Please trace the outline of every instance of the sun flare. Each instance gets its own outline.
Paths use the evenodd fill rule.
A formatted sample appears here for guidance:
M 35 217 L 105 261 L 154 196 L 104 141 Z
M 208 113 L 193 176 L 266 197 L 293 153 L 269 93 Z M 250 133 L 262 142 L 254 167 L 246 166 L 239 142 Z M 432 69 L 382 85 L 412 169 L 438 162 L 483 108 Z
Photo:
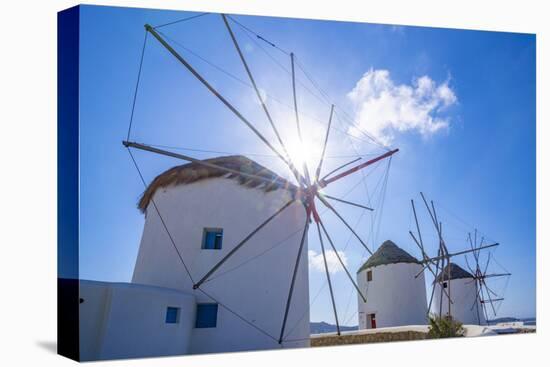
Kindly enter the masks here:
M 293 163 L 299 171 L 303 170 L 304 163 L 306 164 L 311 174 L 311 169 L 313 169 L 318 163 L 319 158 L 316 150 L 313 145 L 309 142 L 305 140 L 301 142 L 297 139 L 287 146 L 289 155 Z

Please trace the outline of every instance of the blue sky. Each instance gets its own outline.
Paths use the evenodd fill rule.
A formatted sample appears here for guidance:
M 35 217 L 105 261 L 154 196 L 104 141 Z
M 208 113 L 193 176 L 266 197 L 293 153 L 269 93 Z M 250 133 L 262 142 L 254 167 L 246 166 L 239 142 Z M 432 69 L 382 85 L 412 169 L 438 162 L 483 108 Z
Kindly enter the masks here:
M 365 158 L 383 151 L 357 132 L 344 112 L 374 137 L 400 150 L 392 160 L 385 197 L 380 186 L 388 161 L 372 167 L 360 173 L 334 184 L 327 192 L 376 207 L 375 214 L 340 205 L 338 209 L 374 249 L 388 238 L 415 256 L 421 256 L 407 234 L 411 226 L 410 198 L 420 207 L 420 190 L 435 202 L 449 248 L 459 250 L 466 248 L 466 233 L 476 228 L 488 239 L 502 243 L 492 254 L 491 271 L 507 270 L 514 274 L 506 285 L 504 279 L 494 281 L 493 288 L 507 297 L 499 308 L 499 316 L 533 317 L 535 308 L 535 35 L 247 16 L 233 17 L 287 51 L 293 51 L 306 72 L 338 107 L 327 151 L 325 173 L 359 153 Z M 126 138 L 144 33 L 144 23 L 158 25 L 189 16 L 195 13 L 84 6 L 81 15 L 81 155 L 80 278 L 129 282 L 137 254 L 144 218 L 135 207 L 143 186 L 121 141 Z M 152 38 L 148 39 L 133 123 L 132 140 L 151 144 L 245 154 L 284 176 L 289 174 L 266 147 Z M 212 14 L 159 29 L 185 57 L 272 141 L 276 141 L 251 89 L 236 79 L 248 80 L 219 14 Z M 298 151 L 291 109 L 290 77 L 283 68 L 290 68 L 288 56 L 251 36 L 235 22 L 230 23 L 285 140 Z M 302 70 L 298 70 L 298 97 L 311 162 L 318 154 L 330 109 Z M 312 230 L 308 241 L 312 260 L 310 267 L 311 320 L 334 322 L 324 275 L 314 259 L 320 248 Z M 343 250 L 352 274 L 366 258 L 358 241 L 348 241 L 349 233 L 327 213 L 324 217 L 339 250 Z M 356 297 L 343 271 L 333 268 L 338 310 L 343 320 L 355 325 Z M 147 180 L 181 162 L 138 151 L 135 155 Z M 430 240 L 429 251 L 435 253 L 435 233 L 428 224 L 427 212 L 419 207 L 424 236 Z M 221 154 L 192 151 L 181 151 L 202 158 Z

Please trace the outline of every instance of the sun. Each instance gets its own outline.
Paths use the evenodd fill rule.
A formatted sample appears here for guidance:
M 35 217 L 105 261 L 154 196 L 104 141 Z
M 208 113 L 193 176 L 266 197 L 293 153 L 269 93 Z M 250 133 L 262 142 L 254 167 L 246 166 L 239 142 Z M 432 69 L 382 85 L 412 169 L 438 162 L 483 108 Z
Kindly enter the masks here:
M 311 174 L 311 170 L 318 162 L 319 158 L 317 155 L 317 151 L 312 143 L 306 140 L 300 143 L 299 139 L 295 139 L 287 146 L 287 150 L 291 160 L 298 170 L 304 174 L 304 163 L 306 164 Z

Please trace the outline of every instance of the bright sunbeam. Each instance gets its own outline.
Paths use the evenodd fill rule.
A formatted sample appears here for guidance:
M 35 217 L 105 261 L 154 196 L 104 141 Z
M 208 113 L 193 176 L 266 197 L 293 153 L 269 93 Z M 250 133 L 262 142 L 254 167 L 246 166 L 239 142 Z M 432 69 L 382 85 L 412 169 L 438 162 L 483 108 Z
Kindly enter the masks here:
M 319 160 L 319 153 L 317 148 L 311 142 L 304 139 L 304 141 L 300 143 L 299 139 L 293 139 L 287 146 L 288 152 L 293 163 L 299 171 L 303 174 L 305 174 L 304 169 L 304 163 L 306 164 L 309 170 L 310 176 L 315 173 L 311 171 L 316 168 Z
M 281 131 L 285 147 L 293 164 L 300 173 L 305 176 L 304 162 L 308 169 L 311 179 L 314 179 L 315 171 L 319 163 L 320 157 L 322 150 L 326 128 L 306 117 L 301 115 L 300 124 L 302 135 L 302 142 L 299 138 L 295 120 L 293 115 L 286 112 L 282 120 L 287 122 L 281 125 Z

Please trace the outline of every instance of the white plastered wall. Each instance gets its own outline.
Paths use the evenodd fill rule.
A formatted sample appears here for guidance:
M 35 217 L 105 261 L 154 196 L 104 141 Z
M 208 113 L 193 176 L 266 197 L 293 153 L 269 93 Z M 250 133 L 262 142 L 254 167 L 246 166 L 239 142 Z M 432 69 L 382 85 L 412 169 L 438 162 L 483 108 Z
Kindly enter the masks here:
M 180 260 L 154 207 L 149 204 L 144 229 L 132 282 L 178 289 L 193 293 L 198 303 L 220 301 L 216 328 L 193 328 L 192 333 L 190 353 L 220 352 L 309 346 L 309 289 L 308 285 L 307 240 L 303 248 L 285 333 L 286 342 L 282 346 L 277 343 L 283 319 L 285 305 L 305 220 L 305 211 L 301 202 L 294 202 L 276 218 L 257 233 L 240 249 L 201 287 L 208 295 L 192 288 L 193 283 Z M 224 256 L 260 224 L 291 199 L 289 192 L 283 189 L 265 193 L 262 189 L 244 187 L 234 180 L 219 178 L 157 190 L 154 200 L 167 227 L 195 283 Z M 203 232 L 205 228 L 223 228 L 223 241 L 222 250 L 201 250 Z
M 483 325 L 486 323 L 481 303 L 478 298 L 476 302 L 476 292 L 477 294 L 476 282 L 471 278 L 462 278 L 460 279 L 452 279 L 449 283 L 447 290 L 450 290 L 450 296 L 452 301 L 451 306 L 451 316 L 464 324 L 472 324 Z M 431 311 L 434 314 L 439 315 L 440 301 L 442 306 L 441 309 L 444 316 L 448 314 L 449 306 L 448 298 L 443 291 L 443 298 L 441 298 L 442 291 L 440 286 L 436 285 Z
M 357 282 L 360 289 L 366 294 L 367 302 L 363 302 L 362 298 L 358 295 L 358 307 L 359 329 L 367 329 L 372 327 L 367 321 L 367 314 L 375 314 L 377 328 L 410 325 L 425 325 L 427 321 L 427 308 L 425 280 L 421 265 L 413 263 L 398 263 L 394 264 L 381 265 L 366 269 L 357 274 Z M 367 271 L 372 271 L 372 281 L 367 282 Z

